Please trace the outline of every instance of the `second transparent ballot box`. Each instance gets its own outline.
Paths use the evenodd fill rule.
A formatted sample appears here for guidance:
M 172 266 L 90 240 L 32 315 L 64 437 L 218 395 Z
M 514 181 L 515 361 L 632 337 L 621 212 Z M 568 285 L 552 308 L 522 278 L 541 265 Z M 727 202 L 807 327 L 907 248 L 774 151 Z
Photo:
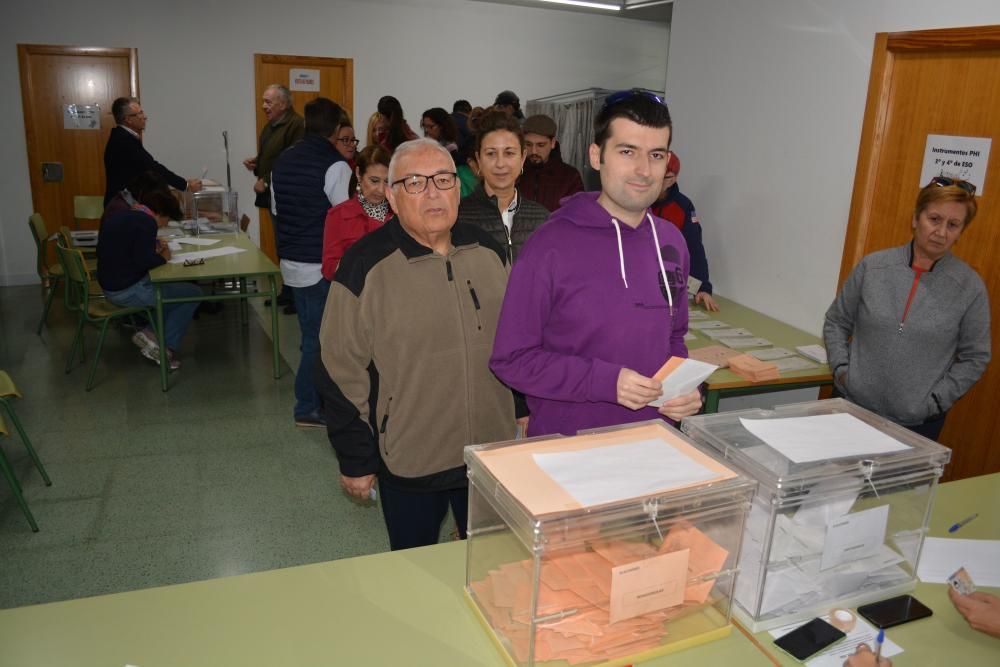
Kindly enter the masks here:
M 730 631 L 730 600 L 735 579 L 743 525 L 755 484 L 689 441 L 681 432 L 657 420 L 632 426 L 595 430 L 572 437 L 553 437 L 467 447 L 465 454 L 469 477 L 469 519 L 466 594 L 474 611 L 510 665 L 623 664 L 620 660 L 641 660 L 726 636 Z
M 184 231 L 192 235 L 236 232 L 239 228 L 238 193 L 219 186 L 208 186 L 195 193 L 183 192 L 183 204 L 185 220 L 181 221 L 181 226 Z
M 696 441 L 714 449 L 729 464 L 758 481 L 758 490 L 747 520 L 740 558 L 740 575 L 734 595 L 734 617 L 755 632 L 819 616 L 836 607 L 850 607 L 899 595 L 915 588 L 917 565 L 939 479 L 952 451 L 845 400 L 835 399 L 780 406 L 772 410 L 751 409 L 685 418 L 682 430 Z

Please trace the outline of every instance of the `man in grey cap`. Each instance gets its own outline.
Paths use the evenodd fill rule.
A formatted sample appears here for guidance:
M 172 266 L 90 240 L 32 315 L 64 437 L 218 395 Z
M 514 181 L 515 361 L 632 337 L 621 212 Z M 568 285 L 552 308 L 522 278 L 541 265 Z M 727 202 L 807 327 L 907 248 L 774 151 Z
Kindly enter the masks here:
M 519 98 L 513 91 L 508 90 L 504 90 L 497 95 L 494 104 L 496 108 L 500 109 L 522 121 L 524 120 L 524 115 L 521 110 Z
M 546 115 L 539 114 L 530 117 L 521 125 L 525 136 L 525 149 L 527 156 L 518 185 L 519 190 L 524 198 L 538 202 L 551 211 L 558 209 L 563 198 L 584 190 L 582 179 L 577 169 L 563 162 L 556 137 L 557 127 L 553 119 Z

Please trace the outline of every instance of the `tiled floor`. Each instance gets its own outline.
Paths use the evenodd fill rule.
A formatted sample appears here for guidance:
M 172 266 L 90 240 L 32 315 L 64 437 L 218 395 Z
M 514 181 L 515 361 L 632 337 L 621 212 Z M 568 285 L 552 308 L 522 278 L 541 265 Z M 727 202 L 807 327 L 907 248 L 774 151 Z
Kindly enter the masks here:
M 258 318 L 270 314 L 258 305 L 247 328 L 241 327 L 233 301 L 219 315 L 204 315 L 191 325 L 182 352 L 183 365 L 167 394 L 160 391 L 157 368 L 141 358 L 125 332 L 109 331 L 93 392 L 84 392 L 87 368 L 79 367 L 67 375 L 62 372 L 74 325 L 57 299 L 41 337 L 33 334 L 41 309 L 40 287 L 0 288 L 0 368 L 9 372 L 25 396 L 14 405 L 54 484 L 46 488 L 16 437 L 0 439 L 0 443 L 17 473 L 41 531 L 32 533 L 4 480 L 0 481 L 0 607 L 5 608 L 217 577 L 384 551 L 389 548 L 379 508 L 354 505 L 339 490 L 336 460 L 322 429 L 295 429 L 292 418 L 294 372 L 284 363 L 279 381 L 272 378 L 270 341 Z M 297 364 L 295 316 L 282 315 L 283 355 L 288 363 Z M 97 333 L 90 328 L 87 353 L 93 355 Z

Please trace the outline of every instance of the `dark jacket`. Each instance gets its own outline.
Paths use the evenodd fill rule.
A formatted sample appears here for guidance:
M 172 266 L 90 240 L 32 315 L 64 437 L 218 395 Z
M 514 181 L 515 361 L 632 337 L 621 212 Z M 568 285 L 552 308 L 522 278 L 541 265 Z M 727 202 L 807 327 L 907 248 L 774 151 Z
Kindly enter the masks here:
M 527 160 L 524 165 L 524 172 L 518 181 L 518 188 L 525 198 L 539 203 L 550 211 L 558 210 L 562 199 L 584 190 L 582 179 L 578 170 L 562 161 L 558 145 L 550 153 L 548 161 L 538 167 Z
M 104 162 L 106 174 L 106 189 L 104 200 L 105 206 L 115 194 L 126 187 L 138 176 L 149 169 L 159 173 L 170 186 L 182 191 L 187 189 L 187 181 L 156 161 L 144 147 L 141 141 L 120 125 L 111 130 L 104 154 Z
M 457 223 L 451 230 L 452 249 L 443 257 L 409 237 L 396 217 L 358 241 L 344 255 L 331 286 L 320 331 L 321 361 L 317 369 L 317 387 L 321 394 L 330 441 L 336 452 L 342 474 L 353 477 L 377 473 L 381 482 L 426 491 L 463 487 L 467 484 L 463 463 L 465 445 L 511 439 L 514 434 L 515 406 L 511 392 L 489 371 L 488 362 L 507 278 L 503 251 L 481 230 Z
M 506 249 L 508 261 L 512 263 L 516 258 L 522 246 L 527 239 L 548 217 L 549 211 L 541 205 L 524 197 L 518 192 L 518 203 L 509 234 L 498 208 L 497 197 L 488 195 L 481 183 L 473 192 L 461 200 L 458 217 L 460 223 L 473 225 L 490 233 L 499 245 Z
M 320 264 L 322 260 L 324 225 L 330 202 L 324 189 L 326 174 L 331 165 L 344 159 L 328 139 L 317 135 L 306 135 L 303 139 L 283 152 L 274 164 L 271 174 L 272 191 L 275 198 L 275 227 L 278 257 L 294 261 Z
M 651 207 L 653 214 L 674 224 L 682 233 L 687 244 L 690 257 L 690 275 L 702 282 L 699 291 L 713 294 L 713 287 L 709 277 L 709 267 L 702 239 L 702 229 L 693 204 L 689 198 L 679 191 L 676 183 L 668 189 L 663 198 L 654 203 Z
M 264 191 L 256 194 L 255 205 L 260 208 L 270 208 L 270 177 L 273 164 L 283 151 L 301 139 L 304 134 L 304 120 L 293 109 L 289 109 L 283 116 L 274 123 L 269 123 L 262 129 L 259 139 L 257 161 L 254 173 L 257 177 L 263 179 L 266 187 Z
M 98 262 L 97 275 L 99 283 L 104 290 L 119 291 L 130 287 L 146 276 L 149 270 L 165 263 L 165 258 L 156 252 L 157 230 L 156 220 L 146 213 L 138 210 L 128 210 L 108 217 L 101 225 L 98 237 L 97 256 Z

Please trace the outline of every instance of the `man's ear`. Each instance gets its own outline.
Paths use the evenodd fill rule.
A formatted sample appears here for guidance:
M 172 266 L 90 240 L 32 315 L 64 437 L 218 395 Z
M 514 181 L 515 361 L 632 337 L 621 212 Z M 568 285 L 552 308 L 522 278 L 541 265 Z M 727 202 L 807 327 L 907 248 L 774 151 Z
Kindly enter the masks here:
M 589 148 L 588 151 L 591 167 L 596 171 L 600 171 L 602 161 L 601 157 L 601 148 L 597 143 L 592 143 Z

